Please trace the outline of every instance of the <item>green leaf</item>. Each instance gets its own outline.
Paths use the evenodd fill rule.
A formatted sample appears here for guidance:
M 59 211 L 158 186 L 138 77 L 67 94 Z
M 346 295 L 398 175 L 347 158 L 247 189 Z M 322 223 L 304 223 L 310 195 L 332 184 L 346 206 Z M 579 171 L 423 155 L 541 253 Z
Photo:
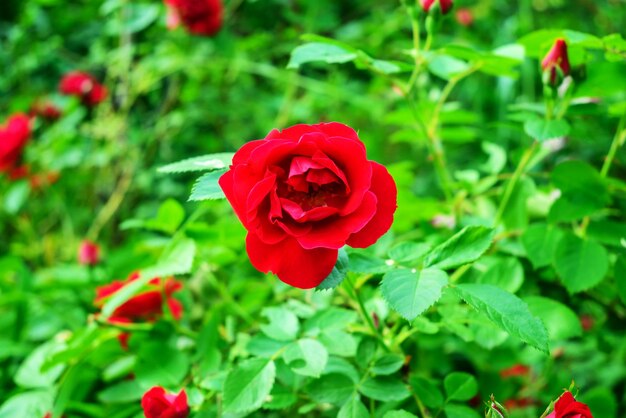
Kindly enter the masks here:
M 275 384 L 270 394 L 269 400 L 263 405 L 263 409 L 276 410 L 284 410 L 292 406 L 298 401 L 297 394 L 288 388 Z
M 97 396 L 99 401 L 105 403 L 125 403 L 139 401 L 149 387 L 142 386 L 138 381 L 132 380 L 128 381 L 122 381 L 107 387 L 103 390 L 99 392 Z
M 530 226 L 524 233 L 521 238 L 522 245 L 523 245 L 527 255 L 535 269 L 550 265 L 552 261 L 556 247 L 562 236 L 561 230 L 554 226 L 543 223 L 538 223 Z
M 453 288 L 456 293 L 471 306 L 478 311 L 484 314 L 497 326 L 514 336 L 545 353 L 549 353 L 549 348 L 547 331 L 540 319 L 531 314 L 526 304 L 514 295 L 493 285 L 473 284 L 461 284 Z
M 22 206 L 26 203 L 30 194 L 31 189 L 27 181 L 17 181 L 9 187 L 7 191 L 3 193 L 4 195 L 4 208 L 7 213 L 13 215 L 17 214 Z
M 405 399 L 411 395 L 405 384 L 399 378 L 387 376 L 382 377 L 377 377 L 368 379 L 359 386 L 359 390 L 361 393 L 369 398 L 385 402 L 394 401 L 400 401 Z
M 283 358 L 287 364 L 295 373 L 306 376 L 319 377 L 326 366 L 328 359 L 328 351 L 322 344 L 315 340 L 311 339 L 301 339 L 288 346 L 283 355 Z
M 429 61 L 428 68 L 432 73 L 445 80 L 448 80 L 454 76 L 465 71 L 469 68 L 469 64 L 456 58 L 446 55 L 437 55 Z
M 561 190 L 561 197 L 551 206 L 548 218 L 550 222 L 567 222 L 579 219 L 585 216 L 590 215 L 603 208 L 609 203 L 610 198 L 605 181 L 593 167 L 583 161 L 567 161 L 558 165 L 551 174 L 553 184 Z
M 213 200 L 226 198 L 218 182 L 219 179 L 224 172 L 223 170 L 217 170 L 205 174 L 195 181 L 189 200 L 192 201 Z
M 474 268 L 483 272 L 476 280 L 477 283 L 490 284 L 497 286 L 509 292 L 514 293 L 521 287 L 524 281 L 524 269 L 518 258 L 514 257 L 494 256 L 486 256 L 474 264 Z
M 406 319 L 410 321 L 414 319 L 435 303 L 441 296 L 442 288 L 447 285 L 448 279 L 446 273 L 440 270 L 432 269 L 428 269 L 420 271 L 415 269 L 398 269 L 385 274 L 381 284 L 381 289 L 383 297 L 390 307 L 395 310 Z
M 385 418 L 417 418 L 417 416 L 404 410 L 395 410 L 393 411 L 389 411 L 382 417 Z
M 529 119 L 525 122 L 524 127 L 525 132 L 532 138 L 540 142 L 555 138 L 559 138 L 567 135 L 570 130 L 569 124 L 564 120 Z
M 162 342 L 150 341 L 141 345 L 135 370 L 136 380 L 145 387 L 160 385 L 167 387 L 174 387 L 179 385 L 187 374 L 190 364 L 189 358 L 186 353 Z
M 448 400 L 467 401 L 476 395 L 478 391 L 478 384 L 475 378 L 470 374 L 462 372 L 453 372 L 445 377 L 444 382 L 444 386 Z
M 347 375 L 336 373 L 331 373 L 322 376 L 321 378 L 311 381 L 307 387 L 307 391 L 311 399 L 319 403 L 329 403 L 337 405 L 342 405 L 353 393 L 355 389 L 355 383 Z
M 615 265 L 615 272 L 614 276 L 618 293 L 623 303 L 626 304 L 626 256 L 621 255 L 617 259 Z
M 224 384 L 224 411 L 234 413 L 246 413 L 257 409 L 261 406 L 268 396 L 273 386 L 276 372 L 275 364 L 272 360 L 256 358 L 245 361 L 232 370 L 228 375 Z
M 261 329 L 267 336 L 278 341 L 290 341 L 295 339 L 299 330 L 299 322 L 297 317 L 294 313 L 287 309 L 282 307 L 272 307 L 263 309 L 261 315 L 269 320 L 269 324 L 262 324 Z
M 120 306 L 135 295 L 153 278 L 187 273 L 191 270 L 196 249 L 196 245 L 194 240 L 187 238 L 177 240 L 174 246 L 164 252 L 156 265 L 141 270 L 139 278 L 127 284 L 115 293 L 107 300 L 102 309 L 102 315 L 107 318 Z
M 23 388 L 40 388 L 51 387 L 65 369 L 65 365 L 61 364 L 56 365 L 50 368 L 44 368 L 44 364 L 50 357 L 64 349 L 64 345 L 60 345 L 57 341 L 52 340 L 38 347 L 28 355 L 17 370 L 14 379 L 16 384 Z
M 425 258 L 424 263 L 424 267 L 435 267 L 441 269 L 448 269 L 472 262 L 479 258 L 491 245 L 492 240 L 495 233 L 494 229 L 481 226 L 467 226 L 448 240 L 433 249 Z
M 374 363 L 371 370 L 374 375 L 388 375 L 396 372 L 403 366 L 405 359 L 403 355 L 399 354 L 392 353 L 388 353 L 377 359 Z
M 442 406 L 444 402 L 444 397 L 436 382 L 419 376 L 411 376 L 409 381 L 415 393 L 426 406 L 430 408 L 438 408 Z
M 446 418 L 480 418 L 480 415 L 475 411 L 467 406 L 463 405 L 455 404 L 449 404 L 444 407 Z
M 549 335 L 552 341 L 561 340 L 581 336 L 582 334 L 582 329 L 580 321 L 575 312 L 565 305 L 555 300 L 539 296 L 531 296 L 523 299 L 527 303 L 532 314 L 540 318 L 546 326 Z
M 608 254 L 603 246 L 587 239 L 582 239 L 572 234 L 566 234 L 559 242 L 555 251 L 554 258 L 554 266 L 563 284 L 570 293 L 577 293 L 591 288 L 599 284 L 604 278 L 608 270 L 609 263 Z
M 314 62 L 337 63 L 344 63 L 356 60 L 359 55 L 353 50 L 349 50 L 343 47 L 333 44 L 318 42 L 311 42 L 297 47 L 292 51 L 290 60 L 287 66 L 290 69 L 296 69 L 306 63 Z
M 338 251 L 338 258 L 336 263 L 333 269 L 329 275 L 316 287 L 316 290 L 325 290 L 332 289 L 338 286 L 345 278 L 348 272 L 349 266 L 349 259 L 346 252 L 343 248 Z
M 388 254 L 390 258 L 396 262 L 400 263 L 404 263 L 409 262 L 420 259 L 423 256 L 431 249 L 430 245 L 425 243 L 403 242 L 396 245 L 389 250 Z
M 0 407 L 0 418 L 23 418 L 32 417 L 36 418 L 43 417 L 48 412 L 52 410 L 54 395 L 53 391 L 36 390 L 17 394 L 8 398 L 8 392 L 6 400 Z
M 370 414 L 365 406 L 357 396 L 353 396 L 350 400 L 343 405 L 339 411 L 337 418 L 369 418 Z
M 210 154 L 191 158 L 163 166 L 157 169 L 158 172 L 163 173 L 178 173 L 204 171 L 222 170 L 227 168 L 231 164 L 234 153 L 217 153 L 215 154 Z

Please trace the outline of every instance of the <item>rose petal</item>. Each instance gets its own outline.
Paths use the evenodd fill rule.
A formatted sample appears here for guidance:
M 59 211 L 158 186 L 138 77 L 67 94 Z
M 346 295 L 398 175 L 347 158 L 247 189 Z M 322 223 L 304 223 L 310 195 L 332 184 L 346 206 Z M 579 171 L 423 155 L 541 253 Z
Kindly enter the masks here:
M 264 244 L 254 233 L 249 233 L 246 238 L 247 250 L 250 260 L 254 267 L 263 272 L 273 272 L 282 281 L 292 286 L 304 289 L 313 288 L 323 281 L 331 272 L 337 260 L 338 250 L 322 248 L 310 250 L 303 249 L 294 238 L 288 238 L 274 245 Z
M 385 167 L 375 162 L 371 162 L 373 173 L 371 187 L 370 191 L 376 195 L 377 199 L 377 206 L 375 215 L 364 228 L 350 237 L 347 241 L 348 245 L 355 248 L 364 248 L 373 244 L 384 234 L 388 231 L 393 222 L 393 216 L 397 207 L 397 190 L 395 182 Z

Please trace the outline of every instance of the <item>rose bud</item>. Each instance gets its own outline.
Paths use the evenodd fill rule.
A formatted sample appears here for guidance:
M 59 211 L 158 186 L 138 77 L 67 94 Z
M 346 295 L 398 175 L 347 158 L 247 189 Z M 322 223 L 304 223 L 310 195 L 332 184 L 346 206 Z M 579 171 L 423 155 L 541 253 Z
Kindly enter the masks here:
M 66 74 L 62 79 L 59 86 L 59 91 L 64 94 L 78 97 L 84 105 L 92 107 L 105 100 L 108 94 L 107 89 L 92 76 L 86 73 L 78 71 L 74 71 Z
M 298 125 L 279 131 L 274 129 L 263 139 L 247 143 L 236 152 L 229 170 L 220 177 L 219 183 L 235 212 L 248 232 L 246 240 L 247 252 L 254 267 L 263 272 L 273 272 L 282 281 L 292 286 L 304 289 L 316 287 L 329 275 L 337 261 L 338 249 L 346 245 L 356 248 L 364 248 L 373 244 L 390 228 L 396 208 L 397 192 L 395 182 L 384 166 L 367 159 L 365 147 L 354 130 L 340 123 L 322 123 L 314 125 Z
M 100 260 L 100 249 L 98 245 L 88 240 L 85 240 L 81 242 L 78 253 L 78 260 L 80 264 L 92 266 L 98 264 Z
M 61 116 L 61 111 L 55 104 L 48 100 L 36 100 L 31 106 L 29 113 L 31 116 L 40 117 L 47 120 L 52 121 L 59 119 Z
M 166 297 L 166 303 L 172 315 L 176 319 L 180 319 L 182 315 L 182 306 L 180 302 L 171 296 L 182 288 L 182 284 L 170 277 L 164 280 L 160 278 L 154 278 L 148 282 L 144 291 L 134 296 L 118 307 L 111 316 L 111 318 L 125 318 L 132 322 L 138 320 L 154 321 L 163 315 L 163 293 Z M 107 285 L 96 288 L 96 298 L 94 302 L 95 306 L 99 307 L 103 306 L 107 299 L 122 288 L 127 284 L 139 278 L 139 274 L 134 273 L 125 281 L 115 281 Z
M 429 13 L 433 5 L 437 1 L 442 14 L 447 14 L 453 6 L 453 0 L 420 0 L 420 4 L 425 13 Z
M 170 30 L 176 28 L 182 23 L 189 32 L 196 35 L 209 36 L 215 35 L 221 28 L 223 21 L 223 6 L 221 0 L 163 0 L 168 10 L 167 19 L 167 26 Z
M 576 401 L 571 392 L 567 391 L 556 401 L 553 411 L 545 418 L 594 418 L 589 408 L 586 404 Z
M 161 387 L 154 387 L 143 395 L 141 403 L 146 418 L 187 418 L 189 415 L 189 409 L 187 401 L 187 395 L 183 389 L 178 395 L 169 394 Z
M 472 25 L 474 20 L 473 14 L 471 10 L 467 8 L 460 8 L 456 11 L 455 15 L 457 22 L 463 26 L 468 27 Z
M 562 79 L 562 77 L 567 76 L 570 72 L 570 65 L 568 57 L 566 42 L 562 39 L 557 39 L 554 45 L 542 61 L 541 65 L 547 80 L 552 85 L 556 85 L 558 80 Z
M 15 114 L 10 117 L 4 125 L 0 125 L 0 172 L 10 173 L 13 169 L 17 168 L 17 164 L 23 152 L 25 146 L 31 135 L 31 127 L 30 120 L 25 114 Z

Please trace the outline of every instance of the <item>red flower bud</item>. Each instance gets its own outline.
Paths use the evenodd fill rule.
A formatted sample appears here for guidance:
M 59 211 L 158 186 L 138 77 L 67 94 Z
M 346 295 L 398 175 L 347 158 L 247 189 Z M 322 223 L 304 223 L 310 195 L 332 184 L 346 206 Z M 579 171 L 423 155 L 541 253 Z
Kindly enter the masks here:
M 24 148 L 31 135 L 31 129 L 30 120 L 25 114 L 15 114 L 10 117 L 4 125 L 0 125 L 0 172 L 5 172 L 9 173 L 16 167 L 21 156 Z
M 500 371 L 500 376 L 504 379 L 516 376 L 523 376 L 527 375 L 530 371 L 529 367 L 521 364 L 517 364 L 511 367 Z
M 92 76 L 86 73 L 77 71 L 73 71 L 66 74 L 62 79 L 59 86 L 60 92 L 64 94 L 79 97 L 84 105 L 89 106 L 94 106 L 105 100 L 108 94 L 107 89 Z
M 48 100 L 36 100 L 31 106 L 29 113 L 32 117 L 37 116 L 47 120 L 52 121 L 59 119 L 62 115 L 61 111 L 55 104 Z
M 210 36 L 215 35 L 221 28 L 223 21 L 223 6 L 221 0 L 164 0 L 166 6 L 168 10 L 167 21 L 167 25 L 169 29 L 174 29 L 182 23 L 189 32 L 197 35 Z
M 154 387 L 144 394 L 141 403 L 146 418 L 187 418 L 189 415 L 189 409 L 187 401 L 187 395 L 183 389 L 178 395 L 169 394 L 161 387 Z
M 594 418 L 589 408 L 586 404 L 576 401 L 572 394 L 567 390 L 556 402 L 554 409 L 546 418 Z
M 85 265 L 95 265 L 99 263 L 100 259 L 100 249 L 98 245 L 88 240 L 84 240 L 80 245 L 78 253 L 78 260 L 80 264 Z
M 437 0 L 438 2 L 439 2 L 440 9 L 443 15 L 447 14 L 452 7 L 453 5 L 453 1 L 451 0 Z M 426 0 L 420 0 L 420 6 L 421 4 L 423 10 L 428 13 L 435 2 L 436 0 Z
M 557 39 L 554 45 L 542 61 L 541 65 L 544 72 L 549 72 L 549 80 L 550 84 L 555 85 L 557 84 L 557 78 L 558 72 L 557 68 L 560 69 L 562 76 L 567 76 L 570 72 L 570 65 L 568 57 L 566 42 L 562 39 Z

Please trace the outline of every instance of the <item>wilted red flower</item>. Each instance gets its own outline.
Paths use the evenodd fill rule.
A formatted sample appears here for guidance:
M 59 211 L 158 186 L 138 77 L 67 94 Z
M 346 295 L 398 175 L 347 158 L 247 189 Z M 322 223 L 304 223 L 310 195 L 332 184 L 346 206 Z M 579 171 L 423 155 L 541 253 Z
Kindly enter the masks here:
M 557 39 L 554 45 L 543 60 L 541 65 L 544 72 L 549 72 L 549 82 L 553 85 L 557 84 L 557 77 L 559 74 L 557 68 L 560 69 L 562 76 L 567 76 L 570 72 L 570 65 L 568 57 L 567 45 L 564 39 Z
M 248 254 L 253 265 L 262 272 L 273 272 L 285 283 L 304 289 L 317 286 L 332 270 L 337 260 L 338 249 L 345 245 L 361 249 L 371 245 L 390 228 L 396 208 L 397 192 L 395 182 L 383 165 L 367 160 L 365 147 L 354 130 L 340 123 L 323 123 L 314 125 L 297 125 L 281 131 L 273 130 L 263 139 L 250 142 L 241 147 L 234 156 L 230 169 L 220 177 L 219 184 L 248 233 L 246 241 Z
M 106 99 L 108 93 L 106 87 L 101 84 L 91 75 L 80 71 L 73 71 L 66 74 L 62 79 L 59 86 L 60 92 L 67 95 L 72 95 L 80 98 L 83 103 L 88 106 L 94 106 Z
M 186 27 L 189 32 L 199 35 L 211 36 L 217 33 L 221 29 L 223 18 L 223 6 L 221 0 L 164 0 L 166 6 L 168 10 L 167 22 L 168 28 L 173 29 L 179 26 L 181 22 Z
M 32 116 L 37 116 L 51 121 L 59 119 L 61 116 L 61 110 L 53 103 L 49 100 L 38 100 L 34 102 L 31 106 L 29 113 Z
M 98 245 L 88 240 L 83 240 L 79 246 L 78 255 L 78 260 L 80 264 L 85 265 L 95 265 L 99 263 L 100 259 L 100 249 Z
M 31 131 L 30 119 L 24 114 L 18 113 L 10 117 L 4 125 L 0 125 L 0 172 L 9 172 L 16 168 L 17 163 L 21 156 L 25 145 L 30 137 Z
M 166 294 L 166 303 L 175 319 L 179 319 L 182 315 L 182 304 L 171 295 L 182 288 L 182 284 L 170 277 L 166 279 L 154 278 L 148 282 L 146 290 L 136 295 L 117 308 L 111 316 L 110 321 L 114 318 L 123 318 L 127 319 L 131 322 L 138 320 L 154 321 L 163 314 L 163 294 Z M 115 281 L 107 285 L 96 288 L 96 298 L 94 302 L 95 306 L 100 307 L 105 303 L 108 298 L 127 284 L 139 278 L 139 273 L 132 273 L 126 281 Z
M 423 10 L 428 13 L 435 2 L 438 1 L 442 14 L 446 14 L 449 12 L 453 5 L 453 1 L 451 0 L 420 0 L 420 6 L 421 4 Z
M 143 395 L 141 403 L 146 418 L 187 418 L 189 415 L 189 410 L 186 393 L 183 389 L 178 395 L 169 394 L 161 387 L 153 387 Z
M 546 418 L 594 418 L 589 408 L 586 404 L 576 401 L 571 392 L 567 391 L 556 401 L 554 409 Z
M 500 371 L 500 375 L 502 378 L 506 378 L 519 376 L 523 376 L 527 375 L 530 371 L 529 367 L 521 364 L 517 364 L 511 367 Z
M 474 18 L 473 14 L 471 10 L 467 8 L 459 8 L 458 10 L 457 8 L 455 15 L 457 22 L 463 26 L 467 27 L 472 25 Z

